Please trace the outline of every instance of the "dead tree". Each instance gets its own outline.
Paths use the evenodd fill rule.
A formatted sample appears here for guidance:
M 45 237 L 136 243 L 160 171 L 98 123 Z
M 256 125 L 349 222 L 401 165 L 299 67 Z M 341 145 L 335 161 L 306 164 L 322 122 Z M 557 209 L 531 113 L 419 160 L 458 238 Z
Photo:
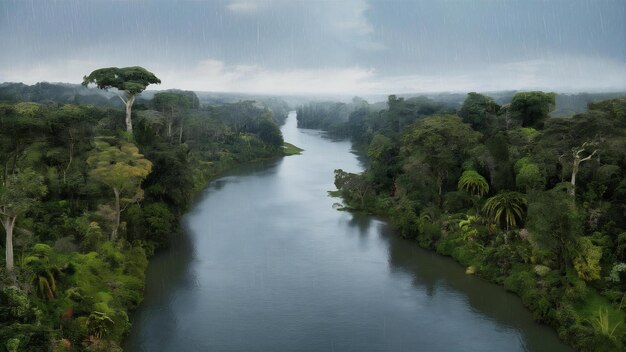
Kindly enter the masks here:
M 579 167 L 582 162 L 590 160 L 598 151 L 598 148 L 594 149 L 592 153 L 587 155 L 583 157 L 581 154 L 586 151 L 590 147 L 596 147 L 598 142 L 584 142 L 580 147 L 576 147 L 572 149 L 573 161 L 573 166 L 572 170 L 571 181 L 570 181 L 572 186 L 569 193 L 573 198 L 575 195 L 576 181 L 576 177 L 579 170 Z

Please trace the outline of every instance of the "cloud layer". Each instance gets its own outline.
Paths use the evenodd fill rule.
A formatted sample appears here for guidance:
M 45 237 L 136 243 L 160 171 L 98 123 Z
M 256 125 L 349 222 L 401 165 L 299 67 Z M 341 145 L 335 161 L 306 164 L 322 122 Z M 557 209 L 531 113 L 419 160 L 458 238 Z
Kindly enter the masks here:
M 0 2 L 0 47 L 5 49 L 0 57 L 0 81 L 21 81 L 27 83 L 42 81 L 80 82 L 82 76 L 99 67 L 141 65 L 155 72 L 163 81 L 162 87 L 200 90 L 277 93 L 387 94 L 432 91 L 483 91 L 505 89 L 541 89 L 567 91 L 626 90 L 626 31 L 623 20 L 626 16 L 626 1 L 571 1 L 501 1 L 497 2 L 427 1 L 403 1 L 385 2 L 358 0 L 326 1 L 248 0 L 174 3 L 161 1 L 139 2 L 75 1 L 53 2 L 31 0 Z

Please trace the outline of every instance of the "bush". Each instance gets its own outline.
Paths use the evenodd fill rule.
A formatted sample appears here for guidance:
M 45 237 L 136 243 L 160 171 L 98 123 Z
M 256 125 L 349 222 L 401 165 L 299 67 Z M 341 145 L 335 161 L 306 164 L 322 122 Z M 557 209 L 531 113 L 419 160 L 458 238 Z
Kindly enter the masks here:
M 419 235 L 417 237 L 418 242 L 421 247 L 426 248 L 433 248 L 441 236 L 441 225 L 439 224 L 430 222 L 426 217 L 420 217 L 417 222 L 418 231 Z

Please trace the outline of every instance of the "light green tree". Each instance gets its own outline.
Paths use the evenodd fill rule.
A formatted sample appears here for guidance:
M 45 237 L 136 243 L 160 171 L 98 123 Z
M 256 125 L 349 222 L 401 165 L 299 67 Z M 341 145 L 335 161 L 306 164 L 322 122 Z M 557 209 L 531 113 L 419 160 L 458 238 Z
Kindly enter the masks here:
M 574 267 L 579 277 L 587 281 L 590 281 L 600 279 L 601 268 L 600 264 L 600 260 L 602 256 L 602 248 L 593 244 L 590 238 L 586 237 L 582 237 L 578 239 L 578 254 L 573 260 Z
M 536 189 L 542 189 L 545 183 L 544 178 L 538 166 L 528 157 L 525 157 L 520 159 L 516 162 L 514 167 L 516 174 L 515 182 L 518 189 L 528 192 L 529 190 Z
M 114 146 L 102 141 L 96 141 L 96 150 L 87 160 L 88 165 L 92 168 L 89 175 L 94 179 L 112 188 L 115 196 L 115 220 L 111 237 L 112 242 L 117 239 L 120 222 L 121 213 L 125 210 L 127 206 L 139 200 L 143 199 L 143 191 L 140 186 L 142 182 L 152 170 L 152 163 L 143 156 L 135 145 L 131 143 L 123 143 L 119 146 Z
M 13 242 L 13 232 L 17 218 L 29 209 L 36 205 L 40 199 L 47 193 L 47 188 L 44 184 L 44 178 L 31 169 L 25 169 L 25 170 L 9 175 L 5 178 L 4 183 L 0 184 L 0 221 L 5 230 L 6 236 L 5 248 L 6 252 L 6 265 L 7 271 L 12 271 L 14 265 Z
M 459 180 L 457 185 L 459 190 L 464 190 L 469 193 L 481 197 L 489 192 L 489 185 L 484 177 L 477 172 L 473 170 L 464 171 Z
M 126 127 L 128 132 L 132 133 L 131 109 L 137 95 L 144 91 L 149 84 L 159 84 L 162 82 L 153 73 L 139 66 L 118 68 L 118 67 L 103 68 L 98 69 L 83 77 L 83 81 L 82 85 L 87 86 L 93 82 L 98 88 L 103 89 L 115 88 L 120 92 L 119 97 L 125 105 L 126 113 Z

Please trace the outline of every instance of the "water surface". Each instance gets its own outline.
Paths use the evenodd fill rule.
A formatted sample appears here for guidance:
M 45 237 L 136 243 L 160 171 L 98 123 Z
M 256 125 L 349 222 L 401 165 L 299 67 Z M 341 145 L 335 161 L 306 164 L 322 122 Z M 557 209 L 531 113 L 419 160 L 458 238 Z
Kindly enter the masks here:
M 125 347 L 129 351 L 460 351 L 569 351 L 552 330 L 534 322 L 517 297 L 497 286 L 464 274 L 464 269 L 452 260 L 421 249 L 413 242 L 401 239 L 383 222 L 372 217 L 337 211 L 332 205 L 339 200 L 328 197 L 327 191 L 333 189 L 333 169 L 358 172 L 363 168 L 348 141 L 333 141 L 314 130 L 298 130 L 293 113 L 282 130 L 286 140 L 306 150 L 303 154 L 241 167 L 211 184 L 184 221 L 185 234 L 177 239 L 171 249 L 152 258 L 148 269 L 145 300 L 133 317 L 134 325 Z

